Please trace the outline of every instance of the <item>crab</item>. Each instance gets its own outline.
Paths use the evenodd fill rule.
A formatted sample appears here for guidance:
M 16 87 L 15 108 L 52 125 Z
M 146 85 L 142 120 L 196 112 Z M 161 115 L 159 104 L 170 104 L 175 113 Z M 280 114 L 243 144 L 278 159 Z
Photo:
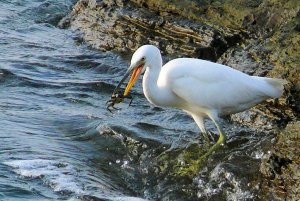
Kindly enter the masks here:
M 130 107 L 133 99 L 131 95 L 127 95 L 127 96 L 122 95 L 122 93 L 118 93 L 118 92 L 112 94 L 111 99 L 106 102 L 107 108 L 107 110 L 111 112 L 111 114 L 112 112 L 113 114 L 112 109 L 116 110 L 120 110 L 120 108 L 116 108 L 115 105 L 116 104 L 120 103 L 124 101 L 125 98 L 130 99 L 130 101 L 129 105 Z

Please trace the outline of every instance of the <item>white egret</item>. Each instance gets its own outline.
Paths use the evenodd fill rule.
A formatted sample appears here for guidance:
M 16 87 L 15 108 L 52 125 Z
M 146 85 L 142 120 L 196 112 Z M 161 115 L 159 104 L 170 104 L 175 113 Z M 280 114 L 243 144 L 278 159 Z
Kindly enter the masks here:
M 171 107 L 181 109 L 190 114 L 202 132 L 206 133 L 204 122 L 204 118 L 210 118 L 215 124 L 220 135 L 216 144 L 209 150 L 208 155 L 225 141 L 226 137 L 219 123 L 219 116 L 240 112 L 250 108 L 259 103 L 269 98 L 277 98 L 281 96 L 284 88 L 285 80 L 279 79 L 251 76 L 234 69 L 227 66 L 215 63 L 209 61 L 191 58 L 180 58 L 172 60 L 162 66 L 162 57 L 159 49 L 152 45 L 144 45 L 137 49 L 133 55 L 131 60 L 131 64 L 125 75 L 116 88 L 114 94 L 117 93 L 121 85 L 131 73 L 131 77 L 122 97 L 128 96 L 130 90 L 139 76 L 145 71 L 143 78 L 143 92 L 149 102 L 157 106 L 166 107 Z

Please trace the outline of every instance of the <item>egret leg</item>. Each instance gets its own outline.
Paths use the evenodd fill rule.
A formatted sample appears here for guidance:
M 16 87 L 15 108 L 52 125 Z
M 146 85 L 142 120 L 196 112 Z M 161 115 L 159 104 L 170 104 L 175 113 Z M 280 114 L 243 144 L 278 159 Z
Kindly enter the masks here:
M 219 124 L 218 122 L 218 118 L 215 118 L 211 116 L 209 116 L 212 120 L 216 126 L 218 130 L 219 134 L 219 138 L 217 142 L 212 146 L 204 156 L 206 157 L 210 155 L 216 150 L 224 143 L 225 143 L 226 139 L 226 137 L 225 133 L 222 128 Z
M 214 142 L 216 142 L 216 140 L 214 136 L 214 133 L 210 132 L 212 131 L 207 131 L 207 134 L 210 140 Z
M 209 142 L 210 142 L 210 141 L 209 137 L 205 128 L 204 120 L 203 116 L 195 115 L 196 114 L 191 114 L 191 115 L 199 128 L 201 132 L 201 133 L 206 141 Z
M 201 132 L 202 135 L 206 142 L 207 141 L 209 143 L 211 141 L 207 133 L 208 132 Z
M 208 151 L 198 159 L 191 162 L 190 163 L 188 167 L 181 168 L 177 173 L 177 174 L 184 175 L 190 177 L 191 177 L 197 174 L 201 168 L 203 164 L 211 154 L 215 151 L 226 141 L 226 137 L 225 133 L 221 127 L 218 122 L 219 121 L 217 117 L 218 116 L 213 116 L 211 115 L 209 116 L 215 124 L 218 130 L 219 134 L 219 138 L 217 142 L 211 147 L 210 147 Z

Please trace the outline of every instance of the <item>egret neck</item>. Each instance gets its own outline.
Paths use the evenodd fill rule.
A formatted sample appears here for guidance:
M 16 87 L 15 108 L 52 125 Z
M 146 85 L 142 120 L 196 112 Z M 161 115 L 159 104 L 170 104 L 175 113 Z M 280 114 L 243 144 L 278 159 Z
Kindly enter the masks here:
M 175 107 L 176 99 L 175 95 L 166 84 L 158 83 L 159 76 L 161 72 L 162 66 L 162 59 L 160 58 L 156 58 L 154 59 L 149 59 L 149 61 L 145 64 L 146 70 L 143 77 L 143 91 L 145 95 L 145 96 L 149 102 L 157 106 L 171 106 Z

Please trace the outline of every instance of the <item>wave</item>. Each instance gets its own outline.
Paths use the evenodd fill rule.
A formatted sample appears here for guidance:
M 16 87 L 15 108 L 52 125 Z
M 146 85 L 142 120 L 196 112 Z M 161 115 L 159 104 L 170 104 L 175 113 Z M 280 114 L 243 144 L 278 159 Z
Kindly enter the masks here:
M 82 198 L 79 200 L 96 200 L 119 201 L 145 201 L 145 199 L 123 195 L 120 195 L 120 192 L 114 192 L 107 186 L 101 186 L 101 182 L 97 184 L 97 188 L 102 192 L 96 196 L 94 191 L 89 191 L 87 186 L 90 186 L 90 184 L 85 183 L 83 178 L 85 173 L 80 170 L 72 165 L 66 162 L 62 162 L 54 160 L 42 159 L 31 159 L 29 160 L 16 160 L 6 161 L 2 163 L 10 167 L 11 167 L 14 172 L 22 177 L 35 179 L 42 180 L 43 184 L 51 188 L 54 192 L 66 195 L 73 195 L 70 200 L 74 200 L 75 197 Z
M 59 162 L 50 160 L 40 159 L 34 159 L 30 160 L 17 160 L 7 161 L 2 164 L 12 167 L 14 172 L 21 176 L 26 177 L 41 179 L 43 183 L 50 187 L 56 192 L 65 193 L 69 192 L 70 193 L 82 194 L 84 191 L 83 186 L 77 180 L 75 176 L 79 172 L 73 166 L 67 163 L 63 162 Z

